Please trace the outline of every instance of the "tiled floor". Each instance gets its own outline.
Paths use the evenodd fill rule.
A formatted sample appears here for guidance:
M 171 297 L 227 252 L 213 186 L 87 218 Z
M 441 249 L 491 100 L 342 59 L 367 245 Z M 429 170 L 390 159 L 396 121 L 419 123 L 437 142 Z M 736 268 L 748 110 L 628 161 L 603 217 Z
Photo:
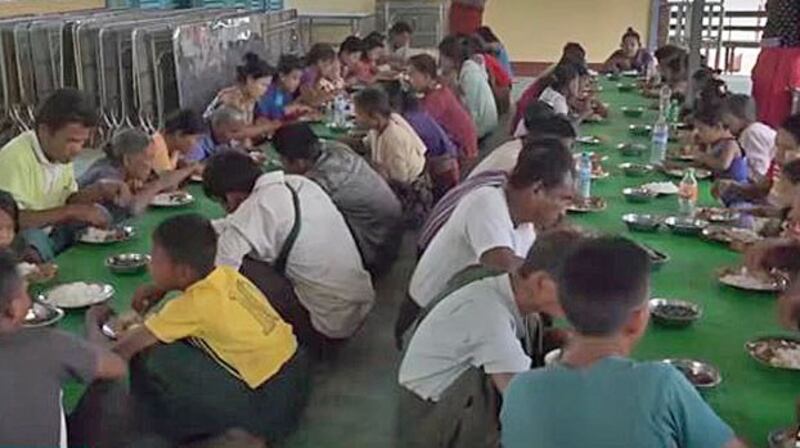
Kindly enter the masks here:
M 397 372 L 401 358 L 393 343 L 393 325 L 399 303 L 404 297 L 416 260 L 415 244 L 416 236 L 408 233 L 405 238 L 400 258 L 390 273 L 376 284 L 377 302 L 364 327 L 342 350 L 339 357 L 333 362 L 318 366 L 315 375 L 311 399 L 300 428 L 283 446 L 289 448 L 352 448 L 371 447 L 390 448 L 395 446 L 395 432 L 397 393 Z M 487 149 L 493 148 L 509 138 L 505 131 L 508 127 L 507 117 L 483 146 Z M 515 86 L 516 97 L 531 80 L 521 80 Z

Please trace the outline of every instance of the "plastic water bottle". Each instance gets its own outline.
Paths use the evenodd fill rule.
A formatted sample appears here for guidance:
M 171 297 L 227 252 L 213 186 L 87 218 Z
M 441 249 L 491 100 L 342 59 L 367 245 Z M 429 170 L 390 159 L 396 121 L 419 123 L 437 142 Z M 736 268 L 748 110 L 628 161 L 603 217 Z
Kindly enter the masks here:
M 660 115 L 668 116 L 670 107 L 671 106 L 672 92 L 671 88 L 665 84 L 661 88 L 659 94 L 659 111 Z
M 577 193 L 580 198 L 586 200 L 591 197 L 591 182 L 592 162 L 590 154 L 587 152 L 583 152 L 579 160 L 578 169 Z
M 680 214 L 689 217 L 694 217 L 698 193 L 698 183 L 695 177 L 694 168 L 688 168 L 683 178 L 680 183 L 678 197 Z
M 347 118 L 347 101 L 342 95 L 338 95 L 334 100 L 334 122 L 335 126 L 339 128 L 343 128 L 346 126 Z
M 665 160 L 669 137 L 669 125 L 665 116 L 662 112 L 659 116 L 652 130 L 650 164 L 655 166 L 662 165 Z

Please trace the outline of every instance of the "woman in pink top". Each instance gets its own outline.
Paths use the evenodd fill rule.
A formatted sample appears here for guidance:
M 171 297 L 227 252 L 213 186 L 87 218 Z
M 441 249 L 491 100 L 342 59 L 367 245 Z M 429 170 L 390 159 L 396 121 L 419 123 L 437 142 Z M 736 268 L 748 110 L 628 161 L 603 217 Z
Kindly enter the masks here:
M 440 84 L 438 80 L 436 59 L 423 53 L 409 59 L 409 76 L 412 87 L 422 96 L 421 105 L 438 123 L 447 133 L 458 148 L 462 172 L 467 172 L 470 167 L 474 165 L 478 155 L 478 139 L 476 126 L 469 113 L 452 91 L 447 87 Z

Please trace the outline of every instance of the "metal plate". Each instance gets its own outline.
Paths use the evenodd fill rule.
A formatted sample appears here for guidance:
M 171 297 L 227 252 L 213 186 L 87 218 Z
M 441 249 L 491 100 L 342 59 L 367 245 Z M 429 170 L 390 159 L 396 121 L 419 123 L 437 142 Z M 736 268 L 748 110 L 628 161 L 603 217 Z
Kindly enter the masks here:
M 63 284 L 55 287 L 47 291 L 43 296 L 42 300 L 46 303 L 65 309 L 74 309 L 87 307 L 107 301 L 115 295 L 115 289 L 110 284 L 96 283 L 82 283 L 94 289 L 92 294 L 88 296 L 75 299 L 69 298 L 70 299 L 58 297 L 53 298 L 53 294 L 58 294 L 59 290 L 72 285 L 76 285 L 77 283 Z
M 104 245 L 127 241 L 135 237 L 136 233 L 134 227 L 130 226 L 123 226 L 105 230 L 104 229 L 90 228 L 80 234 L 79 241 L 85 244 Z
M 55 324 L 63 318 L 65 314 L 63 310 L 55 306 L 37 301 L 34 301 L 31 308 L 26 316 L 23 326 L 27 328 L 36 328 L 49 326 Z
M 194 202 L 194 198 L 190 193 L 184 192 L 174 192 L 170 193 L 163 193 L 155 196 L 150 203 L 151 206 L 156 207 L 182 207 L 190 204 Z
M 750 356 L 761 364 L 772 368 L 788 370 L 800 371 L 800 338 L 788 336 L 767 336 L 748 341 L 745 345 L 745 349 Z M 785 350 L 793 352 L 798 360 L 792 361 L 791 364 L 779 361 L 774 361 L 775 350 Z

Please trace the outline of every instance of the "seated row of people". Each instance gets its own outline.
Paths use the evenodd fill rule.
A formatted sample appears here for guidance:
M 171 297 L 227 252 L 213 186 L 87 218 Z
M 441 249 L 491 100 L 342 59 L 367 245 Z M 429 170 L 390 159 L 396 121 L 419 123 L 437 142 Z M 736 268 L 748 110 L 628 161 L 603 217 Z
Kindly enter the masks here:
M 511 272 L 474 271 L 460 275 L 426 309 L 412 336 L 400 368 L 399 437 L 404 447 L 465 446 L 477 442 L 481 446 L 527 447 L 533 442 L 542 447 L 582 446 L 709 446 L 740 447 L 744 446 L 678 370 L 659 362 L 638 362 L 628 358 L 649 322 L 650 259 L 639 245 L 619 237 L 587 237 L 573 230 L 555 230 L 540 234 L 523 259 Z M 538 339 L 543 315 L 565 316 L 574 330 L 567 347 L 553 365 L 537 368 L 541 347 Z M 623 414 L 608 412 L 609 403 L 616 403 Z
M 516 268 L 535 240 L 537 233 L 554 226 L 562 220 L 567 206 L 572 199 L 574 162 L 571 152 L 557 138 L 545 138 L 526 142 L 516 165 L 507 182 L 477 187 L 467 193 L 454 207 L 452 213 L 443 223 L 422 254 L 410 281 L 409 296 L 400 308 L 395 330 L 395 336 L 399 347 L 406 331 L 412 324 L 420 312 L 442 292 L 451 277 L 470 266 L 479 265 L 502 272 L 510 272 Z

